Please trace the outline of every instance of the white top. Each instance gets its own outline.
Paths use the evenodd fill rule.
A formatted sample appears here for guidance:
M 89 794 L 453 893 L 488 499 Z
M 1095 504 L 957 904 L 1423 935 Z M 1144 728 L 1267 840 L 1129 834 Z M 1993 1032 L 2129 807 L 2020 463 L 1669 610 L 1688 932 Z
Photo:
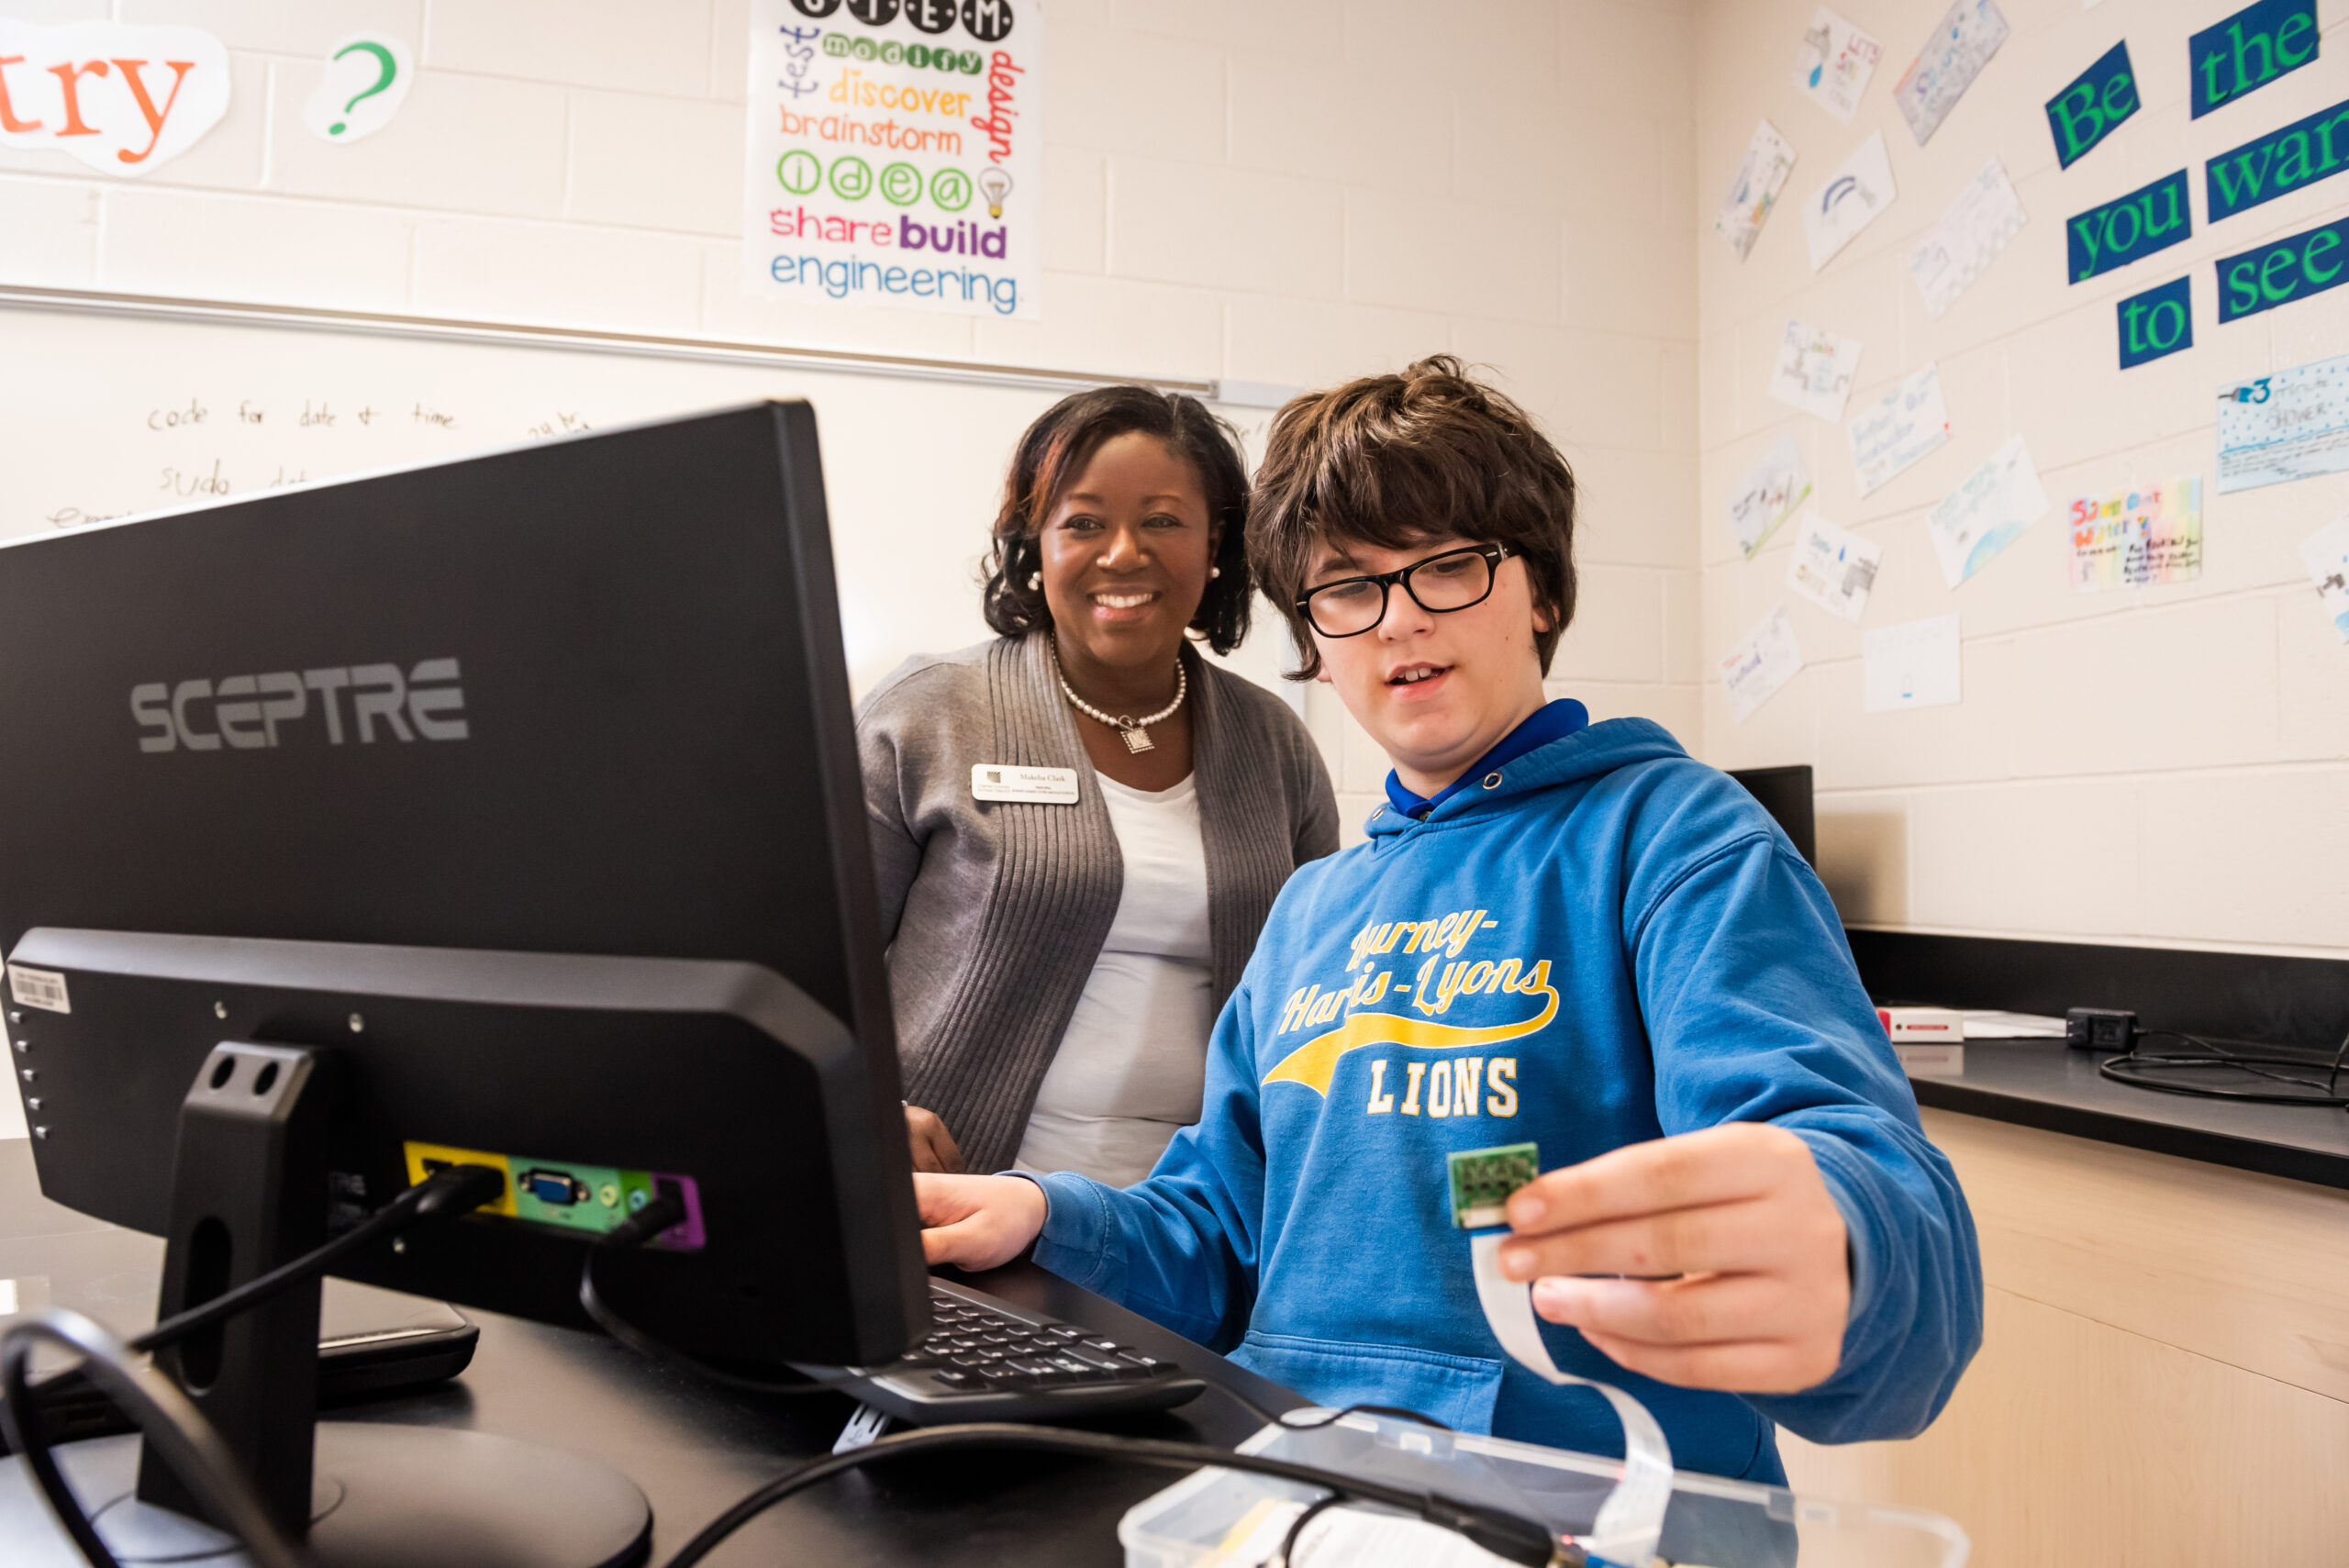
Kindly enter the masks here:
M 1208 1038 L 1214 1020 L 1209 965 L 1209 920 L 1203 838 L 1193 778 L 1158 794 L 1138 790 L 1097 774 L 1123 860 L 1123 885 L 1114 921 L 1041 1084 L 1015 1162 L 1018 1169 L 1040 1172 L 1075 1171 L 1113 1185 L 1126 1186 L 1145 1177 L 1176 1130 L 1200 1118 Z

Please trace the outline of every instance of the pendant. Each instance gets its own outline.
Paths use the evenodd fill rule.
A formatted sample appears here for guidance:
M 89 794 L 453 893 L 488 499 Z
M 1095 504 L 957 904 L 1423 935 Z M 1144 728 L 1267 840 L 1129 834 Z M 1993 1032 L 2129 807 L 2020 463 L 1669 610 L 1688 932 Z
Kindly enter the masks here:
M 1144 729 L 1138 728 L 1122 728 L 1119 732 L 1130 752 L 1139 754 L 1154 749 L 1154 743 Z

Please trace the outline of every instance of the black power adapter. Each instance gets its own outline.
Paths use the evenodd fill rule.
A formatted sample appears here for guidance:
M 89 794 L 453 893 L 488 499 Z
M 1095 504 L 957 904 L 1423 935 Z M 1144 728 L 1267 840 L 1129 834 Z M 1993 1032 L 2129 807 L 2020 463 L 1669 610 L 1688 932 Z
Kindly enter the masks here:
M 2130 1051 L 2138 1033 L 2137 1018 L 2133 1011 L 2088 1007 L 2074 1007 L 2067 1010 L 2065 1040 L 2069 1049 L 2122 1051 Z

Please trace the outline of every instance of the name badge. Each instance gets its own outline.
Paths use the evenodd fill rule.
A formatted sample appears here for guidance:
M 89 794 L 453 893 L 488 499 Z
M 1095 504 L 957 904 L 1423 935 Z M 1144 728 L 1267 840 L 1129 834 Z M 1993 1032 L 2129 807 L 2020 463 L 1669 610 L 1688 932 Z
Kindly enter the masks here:
M 975 763 L 971 771 L 974 797 L 979 801 L 1075 804 L 1079 799 L 1078 773 L 1072 769 Z

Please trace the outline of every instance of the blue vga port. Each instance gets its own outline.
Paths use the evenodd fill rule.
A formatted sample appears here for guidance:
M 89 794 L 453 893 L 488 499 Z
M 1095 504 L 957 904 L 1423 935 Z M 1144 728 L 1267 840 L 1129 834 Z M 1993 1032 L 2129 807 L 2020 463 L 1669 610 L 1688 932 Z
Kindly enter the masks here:
M 590 1193 L 585 1184 L 568 1173 L 536 1166 L 516 1178 L 518 1187 L 538 1202 L 550 1207 L 566 1207 L 585 1202 Z

